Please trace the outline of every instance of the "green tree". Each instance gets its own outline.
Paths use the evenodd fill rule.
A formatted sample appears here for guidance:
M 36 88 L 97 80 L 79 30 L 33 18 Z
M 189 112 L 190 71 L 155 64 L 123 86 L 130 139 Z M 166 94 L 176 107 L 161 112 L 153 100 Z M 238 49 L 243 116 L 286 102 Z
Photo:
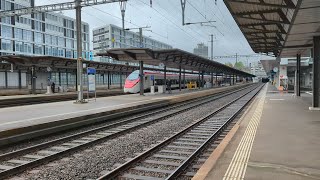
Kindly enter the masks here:
M 240 62 L 236 62 L 234 66 L 236 69 L 243 70 L 245 67 L 242 61 L 238 61 Z
M 228 66 L 230 67 L 233 67 L 233 64 L 229 62 L 228 62 L 224 64 Z

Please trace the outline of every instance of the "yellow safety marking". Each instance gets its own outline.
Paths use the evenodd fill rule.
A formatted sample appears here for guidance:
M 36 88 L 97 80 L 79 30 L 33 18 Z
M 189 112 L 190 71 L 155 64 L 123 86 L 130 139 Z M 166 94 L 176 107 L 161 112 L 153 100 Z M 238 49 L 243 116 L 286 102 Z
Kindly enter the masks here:
M 244 178 L 249 159 L 257 129 L 260 122 L 261 117 L 263 109 L 264 103 L 266 97 L 267 87 L 265 87 L 261 94 L 262 94 L 254 113 L 252 117 L 238 146 L 226 172 L 224 176 L 223 180 L 243 180 Z

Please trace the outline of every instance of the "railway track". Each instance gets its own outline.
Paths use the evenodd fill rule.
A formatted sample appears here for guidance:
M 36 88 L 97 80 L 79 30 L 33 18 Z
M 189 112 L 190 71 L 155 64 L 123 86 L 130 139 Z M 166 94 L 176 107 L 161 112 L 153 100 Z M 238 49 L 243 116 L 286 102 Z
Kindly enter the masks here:
M 59 158 L 67 154 L 103 141 L 114 138 L 118 136 L 126 134 L 130 132 L 157 122 L 170 117 L 184 112 L 197 107 L 229 95 L 233 93 L 241 91 L 248 88 L 248 87 L 221 93 L 219 95 L 215 95 L 209 98 L 207 97 L 191 101 L 159 110 L 129 118 L 103 126 L 82 132 L 57 139 L 28 147 L 12 152 L 0 155 L 0 177 L 7 177 L 16 174 L 25 170 Z M 151 117 L 163 112 L 162 115 L 155 117 Z
M 228 126 L 257 93 L 258 93 L 263 86 L 260 86 L 237 98 L 211 113 L 199 119 L 193 124 L 163 141 L 139 155 L 99 178 L 99 180 L 108 179 L 153 179 L 157 180 L 164 179 L 191 179 L 196 172 L 192 170 L 200 167 L 192 167 L 192 161 L 205 161 L 205 159 L 201 159 L 201 154 L 208 148 L 214 149 L 217 144 L 214 144 L 214 141 L 218 141 L 219 136 L 223 133 Z M 189 168 L 189 172 L 185 171 Z

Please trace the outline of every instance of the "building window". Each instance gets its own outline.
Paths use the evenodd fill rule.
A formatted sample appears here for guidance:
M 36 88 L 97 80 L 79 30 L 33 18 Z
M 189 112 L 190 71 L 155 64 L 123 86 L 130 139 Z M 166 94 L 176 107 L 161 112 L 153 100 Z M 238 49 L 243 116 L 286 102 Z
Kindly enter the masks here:
M 66 47 L 69 48 L 74 48 L 74 44 L 73 40 L 69 39 L 66 39 Z
M 2 39 L 1 41 L 2 49 L 2 50 L 6 50 L 11 51 L 13 50 L 13 45 L 11 40 Z
M 52 56 L 52 47 L 48 46 L 46 46 L 45 49 L 45 55 L 47 55 Z
M 66 50 L 66 58 L 72 58 L 73 56 L 73 51 L 71 50 Z
M 32 37 L 32 32 L 27 30 L 23 30 L 23 40 L 31 42 L 33 38 Z
M 52 45 L 53 45 L 57 46 L 58 44 L 58 37 L 54 36 L 52 36 Z
M 4 37 L 8 38 L 12 38 L 12 27 L 7 26 L 3 25 L 2 24 L 1 32 L 1 36 Z
M 34 36 L 35 36 L 34 41 L 36 43 L 42 44 L 43 42 L 43 37 L 42 33 L 35 33 Z
M 52 42 L 52 36 L 47 34 L 45 36 L 45 44 L 50 44 L 51 46 Z
M 60 37 L 58 39 L 58 46 L 63 47 L 65 47 L 65 43 L 64 38 Z
M 1 21 L 2 23 L 11 24 L 11 17 L 5 17 L 1 18 Z
M 42 45 L 37 45 L 36 43 L 34 46 L 35 50 L 34 48 L 35 52 L 35 54 L 43 55 L 44 54 L 43 50 L 44 50 Z
M 58 48 L 58 56 L 61 57 L 65 57 L 64 53 L 64 49 Z
M 22 40 L 23 38 L 23 34 L 22 29 L 16 28 L 14 29 L 15 33 L 14 31 L 15 35 L 15 39 L 17 39 Z
M 52 48 L 52 55 L 54 56 L 58 56 L 58 48 Z
M 24 52 L 23 49 L 23 42 L 15 41 L 15 51 L 18 52 Z
M 38 21 L 35 21 L 35 30 L 40 31 L 42 31 L 42 23 Z

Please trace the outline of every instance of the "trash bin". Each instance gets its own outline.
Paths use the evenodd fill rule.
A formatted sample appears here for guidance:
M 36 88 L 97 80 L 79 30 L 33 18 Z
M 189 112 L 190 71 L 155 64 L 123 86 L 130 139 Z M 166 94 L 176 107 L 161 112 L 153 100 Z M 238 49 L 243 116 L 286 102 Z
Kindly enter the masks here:
M 161 93 L 165 93 L 165 86 L 161 85 L 163 86 L 158 86 L 158 92 Z
M 59 93 L 63 93 L 64 91 L 63 86 L 58 86 L 58 91 Z
M 51 86 L 47 86 L 47 90 L 46 94 L 52 94 L 53 92 L 52 91 Z
M 151 90 L 150 88 L 151 91 L 151 94 L 155 94 L 155 86 L 151 86 Z

